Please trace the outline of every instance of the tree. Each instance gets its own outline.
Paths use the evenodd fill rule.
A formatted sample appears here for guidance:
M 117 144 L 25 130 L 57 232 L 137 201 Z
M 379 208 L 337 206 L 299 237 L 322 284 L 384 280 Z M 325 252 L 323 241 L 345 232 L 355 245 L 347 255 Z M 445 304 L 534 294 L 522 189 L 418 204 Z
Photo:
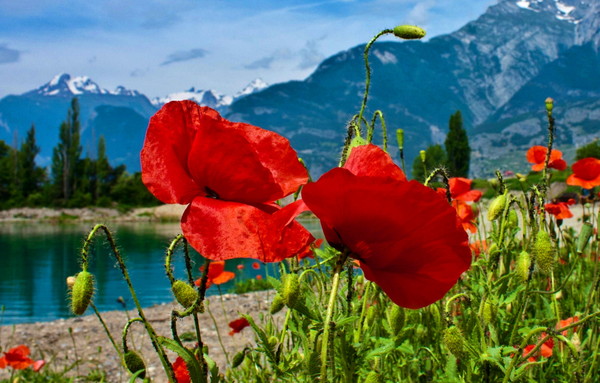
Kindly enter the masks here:
M 577 161 L 586 158 L 591 157 L 595 158 L 600 159 L 600 141 L 596 140 L 592 142 L 581 147 L 576 150 L 576 156 L 575 160 Z
M 41 184 L 43 183 L 45 176 L 45 170 L 35 165 L 35 157 L 39 154 L 40 150 L 39 146 L 37 146 L 35 136 L 35 127 L 33 124 L 28 132 L 25 140 L 22 144 L 18 152 L 18 175 L 20 191 L 21 196 L 25 197 L 40 190 Z
M 13 194 L 12 187 L 13 189 L 12 164 L 12 153 L 14 150 L 2 140 L 0 140 L 0 208 L 5 208 L 10 206 L 6 205 Z
M 80 135 L 79 106 L 77 98 L 73 98 L 66 120 L 60 125 L 59 142 L 53 151 L 52 168 L 52 173 L 57 197 L 66 201 L 71 197 L 75 189 L 75 170 L 80 158 L 82 150 L 80 143 Z
M 462 116 L 459 110 L 450 117 L 449 124 L 449 130 L 445 142 L 445 146 L 447 157 L 447 165 L 450 176 L 455 177 L 468 177 L 470 157 L 471 149 L 469 145 L 467 133 L 463 126 Z
M 95 172 L 96 180 L 94 193 L 94 197 L 96 201 L 103 197 L 107 197 L 110 191 L 111 183 L 110 175 L 112 169 L 106 155 L 106 145 L 104 136 L 100 136 L 98 143 L 97 154 L 97 158 L 95 162 Z
M 425 165 L 421 160 L 420 156 L 417 156 L 413 162 L 413 167 L 412 174 L 413 178 L 421 182 L 424 182 L 429 173 L 437 168 L 445 165 L 447 161 L 447 157 L 445 152 L 441 145 L 436 144 L 428 147 L 425 152 Z M 426 170 L 428 174 L 424 174 Z

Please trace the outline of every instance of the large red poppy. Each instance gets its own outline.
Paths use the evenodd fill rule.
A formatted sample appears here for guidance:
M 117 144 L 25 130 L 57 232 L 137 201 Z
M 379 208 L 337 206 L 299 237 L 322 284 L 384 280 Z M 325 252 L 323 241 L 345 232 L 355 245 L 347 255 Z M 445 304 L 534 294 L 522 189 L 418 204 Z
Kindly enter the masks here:
M 184 235 L 193 247 L 206 257 L 213 260 L 222 260 L 234 258 L 257 258 L 264 262 L 275 262 L 295 255 L 304 250 L 313 240 L 311 234 L 294 220 L 298 212 L 296 203 L 282 209 L 273 202 L 294 192 L 307 181 L 307 173 L 287 139 L 275 133 L 248 124 L 231 122 L 222 118 L 217 112 L 207 107 L 202 107 L 191 101 L 181 101 L 166 104 L 151 118 L 141 155 L 142 179 L 147 188 L 161 201 L 167 203 L 190 204 L 183 215 L 181 224 Z
M 393 302 L 401 306 L 414 309 L 426 306 L 442 298 L 470 266 L 471 258 L 467 235 L 457 221 L 456 212 L 441 195 L 415 181 L 407 182 L 400 177 L 401 170 L 396 166 L 392 177 L 386 177 L 380 170 L 364 162 L 364 158 L 380 158 L 370 163 L 392 163 L 391 158 L 374 144 L 353 149 L 347 162 L 352 166 L 330 170 L 316 182 L 306 185 L 303 190 L 303 199 L 306 204 L 320 220 L 326 238 L 331 245 L 340 250 L 348 249 L 352 257 L 359 260 L 366 277 L 380 286 Z
M 584 189 L 591 189 L 596 186 L 600 186 L 600 160 L 592 157 L 588 157 L 575 162 L 572 166 L 573 173 L 567 179 L 566 184 L 571 185 L 580 186 Z
M 528 162 L 532 163 L 532 171 L 540 171 L 544 169 L 546 157 L 548 151 L 547 147 L 538 145 L 530 148 L 526 155 Z M 553 168 L 559 170 L 565 170 L 567 166 L 566 162 L 562 158 L 562 152 L 558 150 L 552 149 L 550 157 L 548 167 Z
M 569 218 L 573 217 L 573 214 L 568 207 L 574 203 L 573 199 L 569 201 L 573 201 L 573 203 L 566 202 L 562 202 L 550 203 L 544 205 L 545 210 L 549 213 L 555 216 L 555 219 L 560 220 Z
M 453 177 L 449 179 L 449 183 L 450 191 L 452 199 L 465 202 L 469 202 L 471 201 L 476 202 L 480 200 L 482 196 L 482 192 L 478 190 L 472 190 L 471 187 L 473 181 L 467 178 L 459 177 Z

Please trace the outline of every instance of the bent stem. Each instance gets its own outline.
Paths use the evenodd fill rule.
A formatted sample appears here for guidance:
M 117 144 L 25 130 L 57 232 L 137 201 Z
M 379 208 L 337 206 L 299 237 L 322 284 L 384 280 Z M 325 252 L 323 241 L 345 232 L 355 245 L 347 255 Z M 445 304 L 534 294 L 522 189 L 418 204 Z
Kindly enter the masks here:
M 333 312 L 340 282 L 340 275 L 345 262 L 349 255 L 349 251 L 347 250 L 341 254 L 336 263 L 332 280 L 332 287 L 328 303 L 322 338 L 321 357 L 321 382 L 325 382 L 328 381 L 327 376 L 328 350 L 330 339 L 330 329 L 332 322 Z

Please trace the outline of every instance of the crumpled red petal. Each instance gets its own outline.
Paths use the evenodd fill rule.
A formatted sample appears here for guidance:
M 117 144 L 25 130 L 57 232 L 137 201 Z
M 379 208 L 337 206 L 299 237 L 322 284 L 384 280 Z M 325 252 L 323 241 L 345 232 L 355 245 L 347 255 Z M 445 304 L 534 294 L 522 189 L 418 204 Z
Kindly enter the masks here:
M 592 157 L 588 157 L 575 162 L 572 166 L 573 174 L 568 177 L 566 183 L 569 185 L 580 186 L 585 189 L 590 189 L 596 186 L 600 186 L 600 160 Z
M 449 179 L 449 183 L 451 195 L 453 199 L 462 201 L 467 202 L 472 201 L 477 202 L 482 196 L 482 192 L 478 190 L 471 190 L 472 180 L 466 178 L 460 177 L 453 177 Z
M 266 262 L 277 262 L 287 258 L 295 256 L 305 250 L 314 240 L 313 236 L 301 225 L 293 219 L 293 214 L 298 211 L 298 205 L 293 205 L 280 209 L 271 205 L 251 205 L 202 197 L 196 197 L 184 213 L 181 222 L 183 233 L 190 244 L 204 257 L 217 261 L 235 258 L 254 258 Z
M 356 175 L 361 176 L 382 177 L 402 181 L 406 181 L 407 179 L 402 169 L 395 164 L 389 155 L 376 145 L 368 144 L 354 147 L 351 151 L 346 162 L 343 167 Z

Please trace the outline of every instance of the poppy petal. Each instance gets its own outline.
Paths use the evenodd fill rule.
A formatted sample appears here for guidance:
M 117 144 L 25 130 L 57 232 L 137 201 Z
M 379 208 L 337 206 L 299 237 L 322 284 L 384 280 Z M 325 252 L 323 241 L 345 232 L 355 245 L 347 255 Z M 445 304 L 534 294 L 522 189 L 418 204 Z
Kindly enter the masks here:
M 401 181 L 406 181 L 407 179 L 402 169 L 395 164 L 389 155 L 376 145 L 369 144 L 355 147 L 352 149 L 344 166 L 345 169 L 358 176 L 384 177 Z

